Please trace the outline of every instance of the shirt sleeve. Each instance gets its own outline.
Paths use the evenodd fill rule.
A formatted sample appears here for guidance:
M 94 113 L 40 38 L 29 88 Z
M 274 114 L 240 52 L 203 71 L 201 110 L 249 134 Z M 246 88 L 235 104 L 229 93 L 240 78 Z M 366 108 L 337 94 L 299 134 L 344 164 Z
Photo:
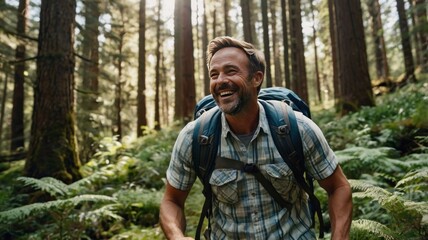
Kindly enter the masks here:
M 317 180 L 321 180 L 326 178 L 332 175 L 338 164 L 337 158 L 333 151 L 330 147 L 326 140 L 324 135 L 319 127 L 310 119 L 306 117 L 302 114 L 298 112 L 296 112 L 297 119 L 300 133 L 302 138 L 303 147 L 305 159 L 305 164 L 306 168 L 311 176 Z
M 166 177 L 169 184 L 175 188 L 181 190 L 189 190 L 192 186 L 196 178 L 196 174 L 193 167 L 192 154 L 192 138 L 194 126 L 194 122 L 190 122 L 182 129 L 177 138 L 173 149 L 169 166 L 166 173 Z

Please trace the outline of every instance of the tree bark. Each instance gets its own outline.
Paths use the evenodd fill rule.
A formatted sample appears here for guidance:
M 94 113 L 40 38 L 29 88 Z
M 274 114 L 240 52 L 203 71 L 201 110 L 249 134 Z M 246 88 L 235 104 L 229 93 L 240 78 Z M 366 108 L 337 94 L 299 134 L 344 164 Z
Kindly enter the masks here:
M 24 81 L 25 77 L 24 73 L 26 68 L 24 59 L 25 59 L 26 51 L 25 43 L 20 40 L 18 45 L 17 45 L 15 57 L 16 57 L 15 70 L 14 80 L 13 103 L 12 113 L 11 136 L 11 145 L 10 147 L 11 151 L 15 151 L 19 149 L 23 150 L 24 146 Z M 27 26 L 27 21 L 29 0 L 19 0 L 18 13 L 17 31 L 18 35 L 25 35 Z
M 34 91 L 34 103 L 29 151 L 25 166 L 25 175 L 37 178 L 50 176 L 69 183 L 81 178 L 79 171 L 80 163 L 77 153 L 77 147 L 75 126 L 74 91 L 74 71 L 75 63 L 73 46 L 74 40 L 74 31 L 76 4 L 76 0 L 65 0 L 59 1 L 41 0 L 40 23 L 37 68 L 37 76 Z
M 137 111 L 137 136 L 139 137 L 143 136 L 144 132 L 143 131 L 143 127 L 148 125 L 147 119 L 146 100 L 146 96 L 145 92 L 146 88 L 146 74 L 145 76 L 146 68 L 146 60 L 145 56 L 146 52 L 145 48 L 146 14 L 146 0 L 140 0 L 139 17 L 139 41 L 138 64 L 138 78 Z
M 417 29 L 418 38 L 420 42 L 421 52 L 421 69 L 423 73 L 427 73 L 428 71 L 428 34 L 427 5 L 427 1 L 425 0 L 414 0 L 414 4 L 413 4 L 415 11 L 414 10 L 415 13 Z
M 402 49 L 404 58 L 405 70 L 405 76 L 404 83 L 409 82 L 415 82 L 416 78 L 414 74 L 414 66 L 410 36 L 407 20 L 405 9 L 404 2 L 403 0 L 397 0 L 397 10 L 399 18 L 399 22 L 401 37 Z
M 289 64 L 290 66 L 289 59 L 289 52 L 288 31 L 288 26 L 286 6 L 286 2 L 285 0 L 281 0 L 281 5 L 282 25 L 283 46 L 284 48 L 283 52 L 284 64 L 285 85 L 287 88 L 291 88 L 291 84 L 290 69 Z
M 267 0 L 261 0 L 262 19 L 263 33 L 263 40 L 264 52 L 266 64 L 266 71 L 265 75 L 266 87 L 271 87 L 273 86 L 272 81 L 271 67 L 270 54 L 270 45 L 269 28 L 268 15 L 268 11 Z
M 340 90 L 339 97 L 339 107 L 342 116 L 358 110 L 363 106 L 373 106 L 374 104 L 371 82 L 368 70 L 368 66 L 366 49 L 364 31 L 360 1 L 356 0 L 343 1 L 341 0 L 334 0 L 334 7 L 336 14 L 336 25 L 338 53 L 339 75 Z
M 160 69 L 161 51 L 160 53 L 161 45 L 161 37 L 160 33 L 161 29 L 161 1 L 159 1 L 158 4 L 157 14 L 156 33 L 156 54 L 155 75 L 155 104 L 154 102 L 155 110 L 155 124 L 154 129 L 158 131 L 161 129 L 160 114 L 160 80 Z
M 315 79 L 316 87 L 317 99 L 320 104 L 322 102 L 321 95 L 321 83 L 319 71 L 318 58 L 317 39 L 317 33 L 315 25 L 315 16 L 313 3 L 314 2 L 310 1 L 310 7 L 312 15 L 313 25 L 312 27 L 313 31 L 313 37 L 314 53 L 315 73 Z
M 80 158 L 82 162 L 86 162 L 95 153 L 96 149 L 94 145 L 100 130 L 100 123 L 96 117 L 93 116 L 99 116 L 99 109 L 100 105 L 98 101 L 99 93 L 99 44 L 98 37 L 100 33 L 99 30 L 99 23 L 100 11 L 99 0 L 94 1 L 85 1 L 85 11 L 84 15 L 85 19 L 85 29 L 82 30 L 83 42 L 82 40 L 83 54 L 87 60 L 84 60 L 82 64 L 82 87 L 81 100 L 79 105 L 81 118 L 78 123 L 79 128 L 82 136 L 82 142 L 80 146 Z
M 308 103 L 307 81 L 305 59 L 304 52 L 304 48 L 302 26 L 300 0 L 290 0 L 289 3 L 290 30 L 291 54 L 291 67 L 292 65 L 291 74 L 291 87 L 304 101 Z
M 270 3 L 271 20 L 272 38 L 272 50 L 273 54 L 274 70 L 274 82 L 275 86 L 283 87 L 283 80 L 281 66 L 280 53 L 279 48 L 277 26 L 276 15 L 277 7 L 277 3 L 275 0 L 271 0 Z
M 194 62 L 193 51 L 193 41 L 191 17 L 191 0 L 176 0 L 175 19 L 175 51 L 176 63 L 175 61 L 176 90 L 179 94 L 175 102 L 178 112 L 176 112 L 176 119 L 184 123 L 185 123 L 193 119 L 193 112 L 196 101 L 195 96 Z

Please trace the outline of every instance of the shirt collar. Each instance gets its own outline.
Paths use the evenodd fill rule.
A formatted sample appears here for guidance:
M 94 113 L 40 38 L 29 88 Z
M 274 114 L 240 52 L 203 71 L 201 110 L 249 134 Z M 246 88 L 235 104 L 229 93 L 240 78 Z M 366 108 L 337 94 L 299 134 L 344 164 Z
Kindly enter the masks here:
M 259 108 L 259 122 L 255 132 L 255 135 L 258 135 L 260 132 L 269 133 L 269 126 L 264 108 L 260 102 L 258 102 Z M 223 112 L 221 115 L 222 133 L 222 137 L 225 138 L 229 133 L 233 134 L 233 133 L 230 128 L 230 127 L 225 118 L 225 116 Z

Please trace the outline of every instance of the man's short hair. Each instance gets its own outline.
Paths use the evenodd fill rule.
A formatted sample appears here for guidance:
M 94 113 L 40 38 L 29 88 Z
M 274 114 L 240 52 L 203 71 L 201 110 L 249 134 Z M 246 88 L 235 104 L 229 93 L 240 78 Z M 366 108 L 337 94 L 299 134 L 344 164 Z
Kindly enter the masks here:
M 253 44 L 227 36 L 220 36 L 222 37 L 217 37 L 210 41 L 207 48 L 207 67 L 209 68 L 211 60 L 214 54 L 218 51 L 223 48 L 229 47 L 233 47 L 238 48 L 244 51 L 247 56 L 249 60 L 249 77 L 252 77 L 257 71 L 261 71 L 265 75 L 266 64 L 264 54 L 259 50 L 255 48 Z M 258 89 L 260 91 L 261 84 Z

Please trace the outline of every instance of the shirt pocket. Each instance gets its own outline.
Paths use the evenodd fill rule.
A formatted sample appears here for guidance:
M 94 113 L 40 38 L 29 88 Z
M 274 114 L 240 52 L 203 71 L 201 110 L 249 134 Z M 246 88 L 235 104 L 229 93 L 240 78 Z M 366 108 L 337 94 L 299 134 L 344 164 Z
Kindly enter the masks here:
M 286 163 L 278 163 L 274 164 L 267 164 L 262 167 L 262 171 L 264 170 L 264 174 L 272 184 L 277 191 L 284 199 L 286 201 L 290 203 L 294 203 L 301 198 L 303 193 L 299 186 L 298 186 L 293 174 L 292 170 L 290 169 Z
M 237 180 L 238 174 L 237 170 L 223 169 L 217 169 L 213 171 L 210 179 L 210 183 L 214 194 L 219 201 L 226 204 L 234 204 L 238 202 L 238 195 Z

